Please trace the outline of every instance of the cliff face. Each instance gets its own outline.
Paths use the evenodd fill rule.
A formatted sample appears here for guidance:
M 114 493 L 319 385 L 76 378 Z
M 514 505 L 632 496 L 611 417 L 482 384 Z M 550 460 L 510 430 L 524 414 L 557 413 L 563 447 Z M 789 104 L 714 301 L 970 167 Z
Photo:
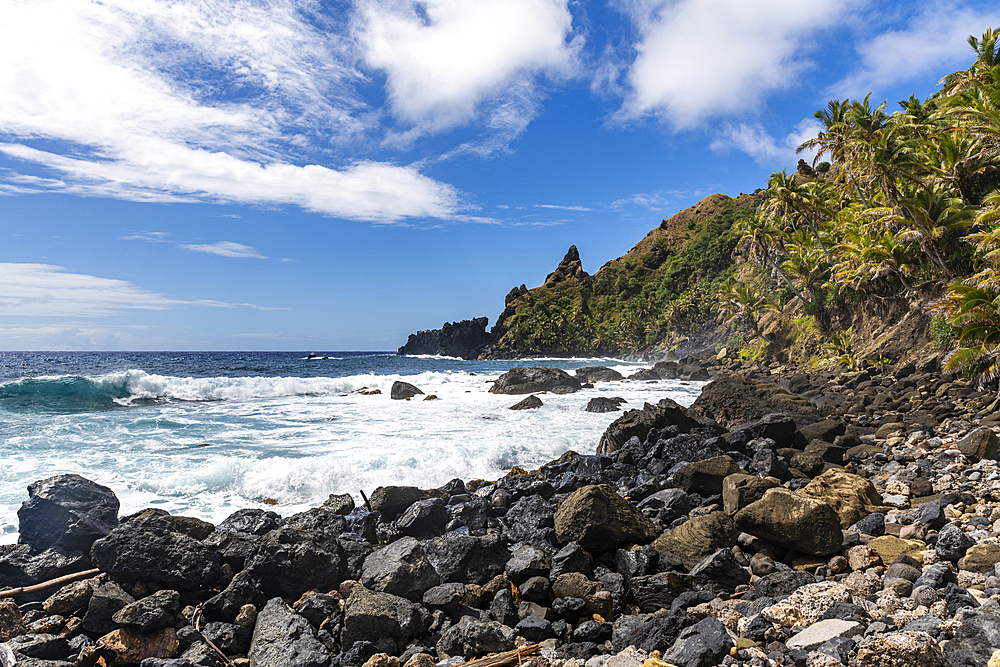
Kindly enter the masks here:
M 717 193 L 663 221 L 625 255 L 605 264 L 592 276 L 583 270 L 576 246 L 572 246 L 558 266 L 539 287 L 528 290 L 522 285 L 511 290 L 505 300 L 505 308 L 491 331 L 492 343 L 487 356 L 499 358 L 539 355 L 592 355 L 641 351 L 665 339 L 670 333 L 697 330 L 713 320 L 711 290 L 732 272 L 731 254 L 733 247 L 728 232 L 739 210 L 756 205 L 755 195 L 743 195 L 735 199 Z
M 486 328 L 488 321 L 487 316 L 454 323 L 445 323 L 441 329 L 419 331 L 410 335 L 406 344 L 399 348 L 397 355 L 409 355 L 432 354 L 470 359 L 477 359 L 491 340 Z

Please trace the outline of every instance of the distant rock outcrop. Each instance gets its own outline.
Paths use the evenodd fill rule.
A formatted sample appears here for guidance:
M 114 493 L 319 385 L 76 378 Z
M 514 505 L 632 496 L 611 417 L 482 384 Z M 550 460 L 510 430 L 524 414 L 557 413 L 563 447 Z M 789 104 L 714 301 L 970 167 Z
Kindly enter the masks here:
M 432 354 L 469 359 L 480 358 L 482 350 L 490 343 L 490 336 L 486 329 L 488 318 L 483 317 L 454 323 L 445 323 L 441 329 L 429 330 L 422 330 L 410 335 L 406 344 L 398 349 L 397 355 L 409 355 Z

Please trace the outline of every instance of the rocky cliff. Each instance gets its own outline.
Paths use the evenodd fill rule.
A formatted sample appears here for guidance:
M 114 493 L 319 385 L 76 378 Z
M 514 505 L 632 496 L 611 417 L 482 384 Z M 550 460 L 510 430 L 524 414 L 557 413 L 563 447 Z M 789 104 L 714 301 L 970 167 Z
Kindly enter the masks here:
M 486 329 L 488 322 L 487 316 L 453 323 L 445 323 L 440 329 L 422 330 L 410 335 L 406 344 L 398 349 L 397 355 L 409 355 L 432 354 L 469 359 L 477 359 L 490 342 L 490 336 Z

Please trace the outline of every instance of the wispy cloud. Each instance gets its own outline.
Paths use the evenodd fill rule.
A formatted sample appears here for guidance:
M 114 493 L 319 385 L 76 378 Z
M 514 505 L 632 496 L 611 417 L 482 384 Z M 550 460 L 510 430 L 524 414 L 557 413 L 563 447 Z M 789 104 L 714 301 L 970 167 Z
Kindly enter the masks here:
M 870 92 L 878 91 L 932 72 L 941 76 L 953 70 L 965 69 L 975 57 L 967 43 L 968 35 L 980 36 L 988 26 L 1000 27 L 1000 10 L 994 5 L 988 8 L 972 6 L 963 0 L 933 1 L 921 4 L 921 9 L 913 15 L 904 27 L 877 34 L 862 42 L 857 49 L 862 61 L 857 70 L 832 86 L 828 91 L 831 96 L 860 98 Z
M 819 31 L 834 26 L 844 16 L 868 0 L 816 0 L 806 3 L 783 0 L 763 0 L 756 2 L 741 0 L 620 0 L 618 5 L 632 21 L 639 35 L 635 48 L 636 55 L 625 71 L 626 99 L 617 118 L 624 122 L 651 115 L 667 121 L 676 129 L 692 128 L 713 117 L 721 117 L 756 109 L 766 94 L 792 85 L 812 63 L 808 56 L 811 37 Z M 606 70 L 600 87 L 608 88 Z
M 811 160 L 814 154 L 809 152 L 797 153 L 798 147 L 807 140 L 815 137 L 822 128 L 818 120 L 809 117 L 800 121 L 792 132 L 778 140 L 773 136 L 760 124 L 736 123 L 726 123 L 711 144 L 711 149 L 718 152 L 724 152 L 735 149 L 751 155 L 760 166 L 778 169 L 793 167 L 799 159 Z
M 563 205 L 541 204 L 535 204 L 534 207 L 538 208 L 562 210 L 570 211 L 585 212 L 593 211 L 593 209 L 589 207 L 576 205 Z
M 163 232 L 151 232 L 139 231 L 122 237 L 123 240 L 129 240 L 156 243 L 163 243 L 168 242 L 169 233 Z
M 0 263 L 0 316 L 11 317 L 100 317 L 133 310 L 163 310 L 185 306 L 195 306 L 221 308 L 248 308 L 260 310 L 282 310 L 248 303 L 231 303 L 206 299 L 180 299 L 144 290 L 128 281 L 67 272 L 63 267 L 45 264 L 19 263 Z
M 645 208 L 655 212 L 659 212 L 671 206 L 675 200 L 673 196 L 660 192 L 655 193 L 635 193 L 626 197 L 618 199 L 611 203 L 610 208 L 617 210 L 629 206 L 637 206 Z
M 184 244 L 179 246 L 192 251 L 232 258 L 245 258 L 268 259 L 254 248 L 243 244 L 229 241 L 221 241 L 211 244 Z

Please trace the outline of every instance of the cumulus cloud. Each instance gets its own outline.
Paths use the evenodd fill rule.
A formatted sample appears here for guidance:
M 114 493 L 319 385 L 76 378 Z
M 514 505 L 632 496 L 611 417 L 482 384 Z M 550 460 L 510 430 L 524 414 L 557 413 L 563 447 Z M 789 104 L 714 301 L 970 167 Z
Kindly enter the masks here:
M 726 123 L 711 144 L 711 149 L 718 152 L 723 152 L 733 149 L 749 154 L 760 166 L 776 169 L 789 168 L 797 164 L 798 159 L 811 160 L 814 154 L 809 152 L 797 153 L 797 149 L 806 141 L 818 135 L 822 128 L 820 122 L 814 118 L 807 118 L 800 121 L 792 132 L 781 138 L 775 138 L 760 123 Z
M 638 33 L 635 58 L 626 71 L 626 98 L 618 118 L 630 120 L 650 115 L 666 120 L 677 129 L 691 128 L 709 118 L 729 115 L 756 108 L 765 94 L 790 86 L 811 63 L 806 54 L 812 38 L 819 31 L 834 25 L 861 0 L 815 0 L 809 3 L 790 0 L 769 0 L 751 3 L 744 0 L 622 0 L 619 4 L 632 21 Z
M 504 136 L 517 136 L 537 112 L 537 90 L 533 80 L 540 75 L 561 79 L 573 73 L 580 41 L 572 38 L 572 17 L 566 0 L 425 0 L 358 0 L 354 29 L 367 65 L 384 72 L 391 113 L 420 132 L 435 132 L 467 123 L 485 110 L 487 125 Z
M 212 244 L 187 244 L 181 245 L 181 247 L 192 251 L 232 258 L 246 258 L 267 259 L 254 248 L 243 244 L 229 241 L 220 241 Z
M 967 68 L 976 57 L 966 42 L 969 35 L 979 37 L 988 26 L 1000 27 L 1000 10 L 993 6 L 986 8 L 972 8 L 967 2 L 930 2 L 911 18 L 905 26 L 878 34 L 861 44 L 857 49 L 862 61 L 857 70 L 832 86 L 829 92 L 832 96 L 860 98 L 867 94 L 929 73 L 940 74 Z
M 127 281 L 67 272 L 63 267 L 45 264 L 27 263 L 0 263 L 0 317 L 89 317 L 106 316 L 130 310 L 163 310 L 183 306 L 197 306 L 227 308 L 250 308 L 260 310 L 279 310 L 247 303 L 238 304 L 203 299 L 187 300 L 147 291 Z
M 310 13 L 314 3 L 291 0 L 225 2 L 218 0 L 162 3 L 151 0 L 3 0 L 0 27 L 0 135 L 4 140 L 0 153 L 35 168 L 0 175 L 4 194 L 45 191 L 156 202 L 201 201 L 296 205 L 324 214 L 352 219 L 390 222 L 409 217 L 450 217 L 461 205 L 453 187 L 422 175 L 416 167 L 367 160 L 335 165 L 312 163 L 296 151 L 349 140 L 365 128 L 356 111 L 365 105 L 353 88 L 364 77 L 355 67 L 346 27 L 316 25 L 333 19 Z

